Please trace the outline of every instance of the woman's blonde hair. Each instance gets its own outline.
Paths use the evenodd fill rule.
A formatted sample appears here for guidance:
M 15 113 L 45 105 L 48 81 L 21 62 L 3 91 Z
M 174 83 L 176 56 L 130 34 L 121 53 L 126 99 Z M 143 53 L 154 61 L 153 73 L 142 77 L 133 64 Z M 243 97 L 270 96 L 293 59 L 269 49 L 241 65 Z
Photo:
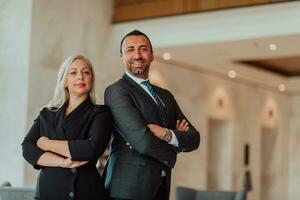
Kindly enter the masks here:
M 95 91 L 94 84 L 95 80 L 93 67 L 91 63 L 87 58 L 82 55 L 72 55 L 67 58 L 61 65 L 57 75 L 57 81 L 54 93 L 54 96 L 52 100 L 50 100 L 46 107 L 54 111 L 55 111 L 62 107 L 69 99 L 69 93 L 65 85 L 67 74 L 69 71 L 71 65 L 75 60 L 79 59 L 85 61 L 86 63 L 90 68 L 92 76 L 92 83 L 91 88 L 89 92 L 89 96 L 93 104 L 94 103 L 95 105 Z

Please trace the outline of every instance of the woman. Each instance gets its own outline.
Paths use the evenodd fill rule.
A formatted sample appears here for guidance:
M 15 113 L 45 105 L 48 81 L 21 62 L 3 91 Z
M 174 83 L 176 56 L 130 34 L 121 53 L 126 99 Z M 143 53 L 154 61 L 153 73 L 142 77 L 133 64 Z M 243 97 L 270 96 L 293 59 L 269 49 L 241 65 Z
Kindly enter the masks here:
M 68 57 L 60 68 L 58 74 L 58 78 L 53 99 L 42 109 L 30 130 L 22 143 L 24 158 L 37 169 L 41 169 L 37 183 L 36 194 L 36 199 L 45 200 L 64 200 L 68 199 L 85 200 L 94 200 L 106 199 L 106 195 L 102 178 L 96 168 L 96 162 L 106 148 L 110 139 L 112 119 L 108 107 L 101 105 L 95 105 L 94 84 L 94 74 L 92 65 L 88 59 L 81 55 Z

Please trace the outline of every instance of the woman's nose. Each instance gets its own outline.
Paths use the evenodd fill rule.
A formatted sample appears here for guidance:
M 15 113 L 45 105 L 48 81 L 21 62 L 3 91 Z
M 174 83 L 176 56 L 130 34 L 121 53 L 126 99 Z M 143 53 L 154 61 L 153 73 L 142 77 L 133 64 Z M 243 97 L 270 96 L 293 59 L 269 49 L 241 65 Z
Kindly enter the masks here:
M 78 75 L 77 79 L 78 78 L 80 81 L 83 77 L 83 76 L 82 72 L 79 72 Z

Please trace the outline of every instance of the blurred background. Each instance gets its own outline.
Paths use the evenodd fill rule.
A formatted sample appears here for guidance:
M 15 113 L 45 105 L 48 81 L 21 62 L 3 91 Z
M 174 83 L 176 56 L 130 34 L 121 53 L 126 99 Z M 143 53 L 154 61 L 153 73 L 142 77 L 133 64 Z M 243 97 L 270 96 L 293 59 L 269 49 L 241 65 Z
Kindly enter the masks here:
M 300 5 L 300 1 L 260 0 L 65 0 L 0 0 L 0 160 L 0 185 L 9 183 L 14 187 L 35 187 L 37 173 L 22 157 L 21 142 L 43 105 L 47 104 L 53 94 L 58 68 L 65 58 L 72 54 L 83 54 L 89 58 L 94 65 L 96 73 L 96 87 L 98 103 L 103 104 L 103 93 L 106 87 L 120 78 L 124 72 L 119 53 L 120 40 L 129 31 L 137 29 L 146 33 L 153 43 L 155 60 L 151 67 L 150 78 L 153 83 L 172 91 L 186 116 L 200 132 L 201 136 L 200 148 L 192 153 L 179 154 L 177 164 L 173 171 L 171 197 L 175 199 L 174 191 L 177 186 L 183 186 L 200 190 L 220 190 L 237 191 L 245 187 L 249 189 L 248 200 L 300 200 L 300 164 Z

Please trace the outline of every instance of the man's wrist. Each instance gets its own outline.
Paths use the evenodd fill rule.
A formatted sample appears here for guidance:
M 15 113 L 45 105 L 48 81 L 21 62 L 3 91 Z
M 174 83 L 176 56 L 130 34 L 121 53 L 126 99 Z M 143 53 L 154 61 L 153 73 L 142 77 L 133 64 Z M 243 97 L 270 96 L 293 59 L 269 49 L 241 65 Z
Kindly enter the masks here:
M 172 139 L 172 133 L 168 128 L 164 128 L 164 131 L 162 136 L 162 140 L 168 143 L 170 143 L 170 142 Z

